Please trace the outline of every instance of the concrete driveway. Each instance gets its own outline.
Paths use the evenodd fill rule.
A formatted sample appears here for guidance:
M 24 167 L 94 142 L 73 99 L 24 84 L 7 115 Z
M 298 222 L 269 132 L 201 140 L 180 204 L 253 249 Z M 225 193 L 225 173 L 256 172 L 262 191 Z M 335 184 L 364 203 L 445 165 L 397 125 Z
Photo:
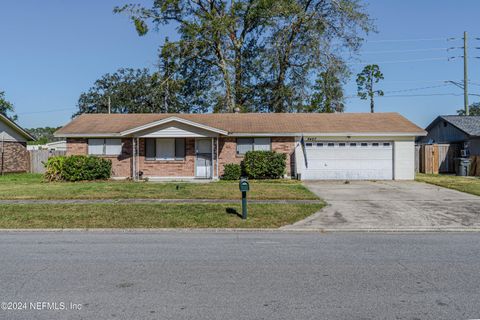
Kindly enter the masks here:
M 305 183 L 308 188 L 327 202 L 328 206 L 314 215 L 293 225 L 285 227 L 285 229 L 313 229 L 336 230 L 388 230 L 415 231 L 475 229 L 480 229 L 480 197 L 428 184 L 411 181 L 353 181 L 347 184 L 339 181 L 319 181 Z

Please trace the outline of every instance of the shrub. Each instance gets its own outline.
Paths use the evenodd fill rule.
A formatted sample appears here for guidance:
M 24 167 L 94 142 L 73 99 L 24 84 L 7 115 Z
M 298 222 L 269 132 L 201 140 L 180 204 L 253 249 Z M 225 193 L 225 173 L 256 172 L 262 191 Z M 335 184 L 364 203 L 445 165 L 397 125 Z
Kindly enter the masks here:
M 224 167 L 224 173 L 221 178 L 223 180 L 239 180 L 241 176 L 241 166 L 238 164 L 225 164 Z
M 53 156 L 55 157 L 50 157 L 44 165 L 46 169 L 44 176 L 45 181 L 59 181 L 63 180 L 62 175 L 63 170 L 66 157 L 64 156 Z
M 59 156 L 50 158 L 45 165 L 46 167 L 45 179 L 48 181 L 74 181 L 93 180 L 106 179 L 110 178 L 111 172 L 111 161 L 109 160 L 92 156 L 75 155 L 73 156 Z
M 276 179 L 281 178 L 285 174 L 286 164 L 286 154 L 269 151 L 250 151 L 245 154 L 245 157 L 242 163 L 244 172 L 249 178 L 254 179 Z

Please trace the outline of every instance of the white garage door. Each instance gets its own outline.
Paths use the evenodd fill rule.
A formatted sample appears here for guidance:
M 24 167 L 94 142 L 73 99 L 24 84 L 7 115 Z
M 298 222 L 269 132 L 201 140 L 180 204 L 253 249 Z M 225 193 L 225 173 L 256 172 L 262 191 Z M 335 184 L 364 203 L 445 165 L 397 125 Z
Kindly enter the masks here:
M 305 142 L 305 148 L 307 160 L 306 167 L 302 175 L 302 179 L 309 180 L 315 179 L 346 180 L 388 180 L 393 179 L 393 149 L 392 142 L 381 141 L 367 142 L 317 142 Z

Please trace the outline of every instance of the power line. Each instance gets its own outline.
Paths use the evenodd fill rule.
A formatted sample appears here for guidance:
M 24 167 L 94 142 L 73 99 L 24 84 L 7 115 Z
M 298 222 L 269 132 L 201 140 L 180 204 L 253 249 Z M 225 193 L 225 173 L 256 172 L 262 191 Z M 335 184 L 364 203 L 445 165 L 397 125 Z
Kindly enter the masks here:
M 392 39 L 374 40 L 370 40 L 372 41 L 367 40 L 367 42 L 374 43 L 394 42 L 413 42 L 432 41 L 446 41 L 450 38 L 420 38 L 418 39 Z
M 450 80 L 444 79 L 442 80 L 382 80 L 382 83 L 436 83 L 441 82 L 443 83 Z
M 28 112 L 16 113 L 19 115 L 37 114 L 44 113 L 48 113 L 60 111 L 68 111 L 68 110 L 72 111 L 77 108 L 75 107 L 76 108 L 72 108 L 54 109 L 38 111 Z
M 402 63 L 419 62 L 434 61 L 438 61 L 442 60 L 444 61 L 448 61 L 448 59 L 444 57 L 440 58 L 436 58 L 422 59 L 402 60 L 394 60 L 390 61 L 374 62 L 370 63 L 366 62 L 353 63 L 349 63 L 352 65 L 365 64 L 383 64 Z
M 387 95 L 375 97 L 377 98 L 381 98 L 400 97 L 420 97 L 439 96 L 461 96 L 464 94 L 446 93 L 433 93 L 429 94 L 417 94 L 397 95 Z M 347 99 L 351 99 L 356 98 L 360 99 L 361 98 L 356 95 L 354 96 L 349 96 L 345 98 Z
M 419 52 L 438 51 L 442 51 L 452 49 L 451 47 L 443 47 L 441 48 L 430 48 L 420 49 L 400 50 L 394 50 L 374 51 L 370 51 L 360 52 L 360 54 L 372 54 L 395 53 L 400 53 Z
M 408 92 L 422 90 L 437 88 L 442 87 L 449 86 L 449 84 L 443 84 L 441 85 L 431 86 L 415 88 L 406 89 L 390 91 L 383 91 L 386 93 L 391 93 L 404 92 Z

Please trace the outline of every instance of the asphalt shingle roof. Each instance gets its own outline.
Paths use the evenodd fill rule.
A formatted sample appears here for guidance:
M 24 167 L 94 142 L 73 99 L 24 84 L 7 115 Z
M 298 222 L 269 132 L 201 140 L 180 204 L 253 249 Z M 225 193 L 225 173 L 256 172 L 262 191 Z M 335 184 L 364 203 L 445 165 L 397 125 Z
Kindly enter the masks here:
M 77 135 L 86 134 L 118 133 L 170 117 L 175 117 L 184 119 L 232 133 L 367 133 L 408 133 L 414 135 L 424 135 L 425 131 L 397 113 L 340 113 L 334 114 L 300 113 L 217 113 L 213 114 L 84 114 L 77 117 L 55 133 L 59 136 L 73 134 Z
M 455 126 L 466 133 L 471 136 L 480 136 L 480 116 L 467 116 L 449 115 L 441 116 L 441 118 Z

